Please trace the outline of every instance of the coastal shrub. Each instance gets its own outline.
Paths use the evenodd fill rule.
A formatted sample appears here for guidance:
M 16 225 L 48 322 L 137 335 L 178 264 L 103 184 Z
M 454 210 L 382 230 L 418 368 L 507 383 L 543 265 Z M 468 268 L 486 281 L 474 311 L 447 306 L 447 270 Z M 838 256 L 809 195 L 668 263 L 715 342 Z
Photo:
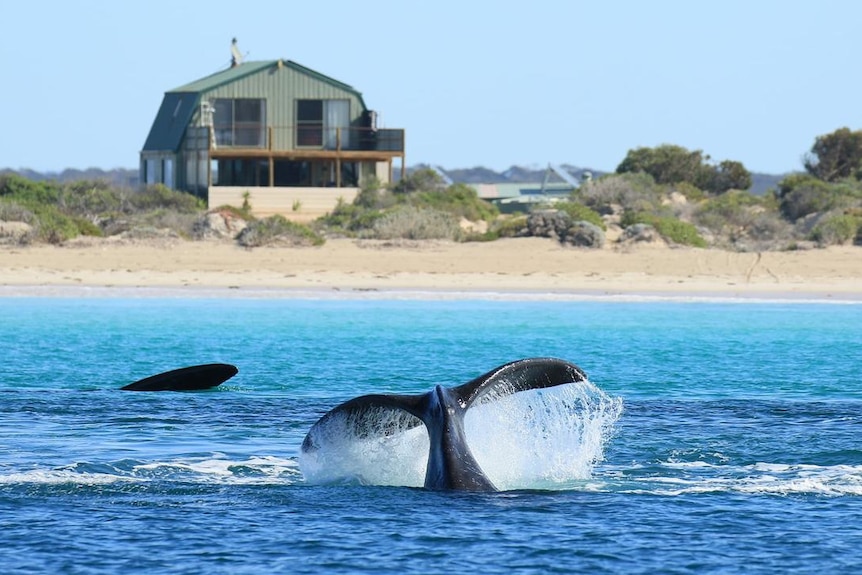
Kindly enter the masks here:
M 600 214 L 594 210 L 581 203 L 572 201 L 563 201 L 554 204 L 554 208 L 564 212 L 570 216 L 572 221 L 584 221 L 594 225 L 605 231 L 607 228 L 605 223 Z
M 133 226 L 140 225 L 165 230 L 169 230 L 176 235 L 185 239 L 193 238 L 195 226 L 200 217 L 197 213 L 191 213 L 179 212 L 164 208 L 159 208 L 138 216 L 133 219 Z
M 60 192 L 57 203 L 60 208 L 69 213 L 75 214 L 95 222 L 103 214 L 123 212 L 129 210 L 128 196 L 132 193 L 131 190 L 111 187 L 107 182 L 99 181 L 79 181 L 65 184 Z
M 598 179 L 586 182 L 572 193 L 572 199 L 587 206 L 598 213 L 611 213 L 614 206 L 620 206 L 623 210 L 642 211 L 649 211 L 660 206 L 663 190 L 648 173 L 625 173 L 608 175 Z
M 238 234 L 237 241 L 241 246 L 250 248 L 276 244 L 283 245 L 301 246 L 305 245 L 318 246 L 325 242 L 324 238 L 305 225 L 291 221 L 280 215 L 276 215 L 252 221 Z
M 732 189 L 746 190 L 751 187 L 752 181 L 750 173 L 741 162 L 725 160 L 716 165 L 710 163 L 710 157 L 699 150 L 691 151 L 681 146 L 665 144 L 653 148 L 643 147 L 629 150 L 625 158 L 616 169 L 617 174 L 640 172 L 650 174 L 658 184 L 672 184 L 687 183 L 713 194 L 720 194 Z
M 757 216 L 758 212 L 762 211 L 763 200 L 747 192 L 739 191 L 730 191 L 724 194 L 710 198 L 702 202 L 695 211 L 694 218 L 697 223 L 715 232 L 739 231 L 749 227 Z
M 392 189 L 397 194 L 406 194 L 421 191 L 441 191 L 447 187 L 442 177 L 435 171 L 431 169 L 421 169 L 413 172 L 397 182 Z
M 520 214 L 507 217 L 500 218 L 493 223 L 489 232 L 495 234 L 497 238 L 518 237 L 524 235 L 527 225 L 527 215 Z
M 383 212 L 377 209 L 346 202 L 343 198 L 339 198 L 335 207 L 332 211 L 317 219 L 316 224 L 324 228 L 350 235 L 354 235 L 360 231 L 372 228 L 376 220 L 383 216 Z
M 137 210 L 150 210 L 160 208 L 172 209 L 184 213 L 194 213 L 205 209 L 205 204 L 203 200 L 187 193 L 173 190 L 161 184 L 158 184 L 149 186 L 138 192 L 131 195 L 130 202 Z
M 836 196 L 830 184 L 809 175 L 796 174 L 788 177 L 779 182 L 780 211 L 789 221 L 795 221 L 810 214 L 831 209 L 835 204 Z
M 451 214 L 459 218 L 464 218 L 471 221 L 493 221 L 499 214 L 499 210 L 492 204 L 479 198 L 475 189 L 465 184 L 454 184 L 444 189 L 437 189 L 418 191 L 408 196 L 407 203 L 419 208 L 427 208 Z
M 5 197 L 16 200 L 20 204 L 29 206 L 47 204 L 57 204 L 60 193 L 60 189 L 54 182 L 36 182 L 14 174 L 7 174 L 0 176 L 0 197 Z
M 60 244 L 81 234 L 86 231 L 92 231 L 94 235 L 100 235 L 98 228 L 87 226 L 85 221 L 71 217 L 61 212 L 56 206 L 44 205 L 38 207 L 35 211 L 38 221 L 36 228 L 38 238 L 52 244 Z
M 848 214 L 838 214 L 830 217 L 826 217 L 815 225 L 808 238 L 822 246 L 846 244 L 856 239 L 860 224 L 860 218 L 856 216 Z
M 380 210 L 392 207 L 397 203 L 397 199 L 391 190 L 385 188 L 376 176 L 369 176 L 362 179 L 359 191 L 352 205 L 363 208 Z
M 640 223 L 652 225 L 660 235 L 665 239 L 676 244 L 703 248 L 707 247 L 707 243 L 700 235 L 694 225 L 669 216 L 664 216 L 643 212 L 629 212 L 624 213 L 621 219 L 621 227 L 626 227 Z
M 415 240 L 438 239 L 459 240 L 461 235 L 461 230 L 457 218 L 451 214 L 435 209 L 404 205 L 392 209 L 386 212 L 374 222 L 373 227 L 365 232 L 362 237 L 378 239 L 411 239 Z
M 36 223 L 37 220 L 35 214 L 30 210 L 13 200 L 0 196 L 0 221 L 15 222 L 23 222 L 31 225 Z
M 681 182 L 674 184 L 671 188 L 672 190 L 683 195 L 689 202 L 699 202 L 707 197 L 707 195 L 703 190 L 688 182 Z

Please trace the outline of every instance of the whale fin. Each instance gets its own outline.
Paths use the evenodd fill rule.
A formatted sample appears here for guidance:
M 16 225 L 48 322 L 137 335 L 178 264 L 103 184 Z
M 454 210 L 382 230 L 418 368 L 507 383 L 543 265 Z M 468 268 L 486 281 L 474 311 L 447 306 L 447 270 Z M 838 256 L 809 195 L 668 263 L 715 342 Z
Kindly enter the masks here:
M 586 380 L 587 376 L 580 368 L 569 362 L 554 358 L 529 358 L 508 363 L 494 369 L 463 385 L 453 388 L 452 392 L 458 396 L 461 406 L 465 409 L 478 402 L 490 401 L 523 391 L 557 386 Z
M 130 391 L 189 391 L 209 389 L 217 386 L 226 381 L 238 373 L 238 368 L 230 364 L 214 363 L 181 368 L 151 376 L 129 384 L 119 389 Z

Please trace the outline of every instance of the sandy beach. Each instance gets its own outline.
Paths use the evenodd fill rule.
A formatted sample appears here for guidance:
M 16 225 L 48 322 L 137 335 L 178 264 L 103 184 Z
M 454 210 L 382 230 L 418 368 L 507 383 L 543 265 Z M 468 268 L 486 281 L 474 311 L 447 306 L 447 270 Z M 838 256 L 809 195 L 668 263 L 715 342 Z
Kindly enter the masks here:
M 190 241 L 172 240 L 129 243 L 97 239 L 85 239 L 65 245 L 7 246 L 0 248 L 0 296 L 54 294 L 75 287 L 104 292 L 119 288 L 170 289 L 191 294 L 206 290 L 235 294 L 315 292 L 404 294 L 408 292 L 546 294 L 558 297 L 603 297 L 614 296 L 803 299 L 862 301 L 862 248 L 836 247 L 821 250 L 751 253 L 657 246 L 635 246 L 624 249 L 589 250 L 566 247 L 546 238 L 522 238 L 483 243 L 415 242 L 392 243 L 331 239 L 320 247 L 270 247 L 246 249 L 227 241 Z

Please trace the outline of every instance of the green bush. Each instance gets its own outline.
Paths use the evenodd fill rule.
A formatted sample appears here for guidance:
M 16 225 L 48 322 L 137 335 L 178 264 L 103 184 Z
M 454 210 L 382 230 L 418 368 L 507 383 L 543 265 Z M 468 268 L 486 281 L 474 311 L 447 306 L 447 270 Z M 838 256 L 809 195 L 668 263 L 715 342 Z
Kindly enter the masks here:
M 386 212 L 374 222 L 372 229 L 366 232 L 363 237 L 379 239 L 410 239 L 415 240 L 438 239 L 459 240 L 461 235 L 461 230 L 456 217 L 449 213 L 434 209 L 406 205 L 397 207 Z
M 595 225 L 604 231 L 608 228 L 599 213 L 581 203 L 575 202 L 567 201 L 554 203 L 552 207 L 566 213 L 571 217 L 572 221 L 585 221 Z
M 355 204 L 347 203 L 343 199 L 339 199 L 335 208 L 330 212 L 320 218 L 315 222 L 319 225 L 329 229 L 350 235 L 354 235 L 360 231 L 372 228 L 376 220 L 382 217 L 383 213 L 377 209 Z
M 184 213 L 191 213 L 200 211 L 206 208 L 204 201 L 188 193 L 173 190 L 161 184 L 158 184 L 149 186 L 142 190 L 129 196 L 130 202 L 137 210 L 150 210 L 160 208 L 172 209 Z
M 445 189 L 445 183 L 440 175 L 435 171 L 431 169 L 421 169 L 415 171 L 399 181 L 393 186 L 392 190 L 398 194 L 404 194 L 422 191 L 439 191 Z
M 813 213 L 829 210 L 835 205 L 836 196 L 832 187 L 827 183 L 809 175 L 796 174 L 783 179 L 779 184 L 780 211 L 788 220 L 793 221 Z
M 0 221 L 8 221 L 23 222 L 32 225 L 38 222 L 34 213 L 14 200 L 0 196 Z
M 860 218 L 847 214 L 841 214 L 825 218 L 821 221 L 817 223 L 811 232 L 809 238 L 821 245 L 832 245 L 849 243 L 855 239 L 860 228 Z
M 716 232 L 744 229 L 750 226 L 758 216 L 759 208 L 767 201 L 744 191 L 730 191 L 721 195 L 710 198 L 699 204 L 694 216 L 697 222 L 707 228 Z
M 306 245 L 319 246 L 325 242 L 324 238 L 305 225 L 291 221 L 280 215 L 273 216 L 250 222 L 237 238 L 237 242 L 244 247 L 258 247 L 275 244 Z
M 516 237 L 520 235 L 527 226 L 528 215 L 519 215 L 515 216 L 502 218 L 494 222 L 490 230 L 498 236 L 496 237 Z
M 667 240 L 677 244 L 703 248 L 707 247 L 706 241 L 700 236 L 695 227 L 691 224 L 669 216 L 662 216 L 641 212 L 625 212 L 621 220 L 621 226 L 626 227 L 639 223 L 648 224 L 654 227 L 661 236 Z
M 472 221 L 493 221 L 499 214 L 499 210 L 488 202 L 480 199 L 475 189 L 464 184 L 453 184 L 447 188 L 423 191 L 419 191 L 409 195 L 406 200 L 408 204 L 421 208 L 428 208 L 452 214 L 457 217 L 462 217 Z
M 0 197 L 6 197 L 14 200 L 23 205 L 28 206 L 46 204 L 56 204 L 60 196 L 60 189 L 54 182 L 35 182 L 14 174 L 0 176 Z
M 585 183 L 572 193 L 572 199 L 600 213 L 611 211 L 613 206 L 621 206 L 624 210 L 643 211 L 649 211 L 659 208 L 664 188 L 656 184 L 652 176 L 642 172 L 636 173 L 612 174 Z

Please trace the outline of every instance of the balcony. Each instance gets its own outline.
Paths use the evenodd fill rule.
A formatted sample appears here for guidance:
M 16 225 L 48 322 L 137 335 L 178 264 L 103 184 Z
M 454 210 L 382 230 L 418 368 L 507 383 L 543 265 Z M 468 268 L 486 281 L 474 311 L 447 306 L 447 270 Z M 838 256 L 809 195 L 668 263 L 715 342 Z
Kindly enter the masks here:
M 400 129 L 342 128 L 325 128 L 318 124 L 303 124 L 295 126 L 273 126 L 267 127 L 256 124 L 248 125 L 237 123 L 232 126 L 217 126 L 213 128 L 214 138 L 210 138 L 210 153 L 213 157 L 224 156 L 286 156 L 332 158 L 337 157 L 359 159 L 386 159 L 403 155 L 405 150 L 405 131 Z

